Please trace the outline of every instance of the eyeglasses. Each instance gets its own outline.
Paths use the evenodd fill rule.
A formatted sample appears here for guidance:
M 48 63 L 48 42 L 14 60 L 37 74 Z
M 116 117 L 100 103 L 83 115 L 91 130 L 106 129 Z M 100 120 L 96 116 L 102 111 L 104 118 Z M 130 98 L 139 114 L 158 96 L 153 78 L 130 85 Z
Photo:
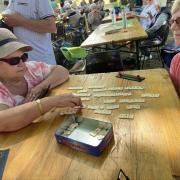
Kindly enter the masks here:
M 0 59 L 0 61 L 2 61 L 8 63 L 10 65 L 15 66 L 13 65 L 18 65 L 22 59 L 23 62 L 27 61 L 28 57 L 28 55 L 29 54 L 25 53 L 20 57 L 15 57 L 7 59 Z
M 171 24 L 176 23 L 180 28 L 180 17 L 176 18 L 178 19 L 171 19 L 170 21 L 170 25 L 173 25 Z

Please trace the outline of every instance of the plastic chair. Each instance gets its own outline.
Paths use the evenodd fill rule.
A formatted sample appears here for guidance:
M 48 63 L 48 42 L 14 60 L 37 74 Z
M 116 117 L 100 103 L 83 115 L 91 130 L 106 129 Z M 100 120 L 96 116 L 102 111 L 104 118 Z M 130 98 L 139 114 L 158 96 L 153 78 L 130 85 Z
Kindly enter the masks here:
M 65 29 L 66 37 L 66 39 L 70 38 L 69 39 L 75 47 L 76 46 L 80 46 L 81 43 L 86 39 L 88 35 L 86 31 L 88 30 L 88 27 L 85 20 L 86 20 L 84 16 L 80 17 L 76 26 L 73 26 L 68 20 L 68 24 Z
M 75 64 L 74 65 L 70 70 L 69 69 L 70 74 L 74 74 L 85 73 L 86 71 L 86 59 L 87 53 L 85 48 L 77 47 L 61 47 L 60 49 L 63 54 L 67 60 Z
M 157 36 L 154 38 L 145 40 L 140 43 L 140 49 L 148 49 L 148 51 L 149 53 L 154 52 L 156 52 L 160 61 L 162 62 L 162 67 L 164 67 L 164 62 L 161 56 L 161 53 L 160 48 L 164 46 L 166 42 L 169 32 L 169 25 L 167 21 L 164 21 L 162 25 L 157 32 Z M 142 64 L 141 68 L 143 68 L 145 58 L 145 54 L 144 56 L 144 59 L 142 60 Z

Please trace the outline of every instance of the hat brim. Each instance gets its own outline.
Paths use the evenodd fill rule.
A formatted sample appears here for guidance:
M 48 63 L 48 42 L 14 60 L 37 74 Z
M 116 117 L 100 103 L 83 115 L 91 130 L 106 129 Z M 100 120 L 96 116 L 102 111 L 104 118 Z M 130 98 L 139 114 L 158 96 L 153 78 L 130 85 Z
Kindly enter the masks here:
M 1 45 L 0 52 L 0 58 L 3 58 L 13 53 L 13 52 L 17 52 L 16 51 L 21 49 L 22 51 L 27 52 L 32 50 L 33 48 L 30 46 L 17 41 L 12 41 L 14 42 L 10 42 L 2 46 Z

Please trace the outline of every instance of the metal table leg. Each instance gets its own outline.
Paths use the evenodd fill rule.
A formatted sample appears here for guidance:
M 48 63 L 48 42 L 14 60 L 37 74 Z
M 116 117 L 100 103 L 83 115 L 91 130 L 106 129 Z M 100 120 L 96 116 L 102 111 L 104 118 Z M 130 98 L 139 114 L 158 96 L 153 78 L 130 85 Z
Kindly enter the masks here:
M 140 41 L 136 40 L 136 62 L 137 60 L 136 64 L 138 71 L 140 68 L 140 64 L 139 51 L 139 42 Z

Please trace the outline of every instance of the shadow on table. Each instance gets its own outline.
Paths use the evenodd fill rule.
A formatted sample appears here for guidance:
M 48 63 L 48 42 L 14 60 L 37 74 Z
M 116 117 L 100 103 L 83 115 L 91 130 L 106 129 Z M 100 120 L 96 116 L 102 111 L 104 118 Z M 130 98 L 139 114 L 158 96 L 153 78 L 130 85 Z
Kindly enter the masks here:
M 113 137 L 110 142 L 104 150 L 100 156 L 94 156 L 90 154 L 83 152 L 72 149 L 70 147 L 60 144 L 59 143 L 57 148 L 56 149 L 58 154 L 59 152 L 61 156 L 62 155 L 78 162 L 79 163 L 86 163 L 88 166 L 96 168 L 100 168 L 104 162 L 111 152 L 112 149 L 115 144 L 114 137 Z

